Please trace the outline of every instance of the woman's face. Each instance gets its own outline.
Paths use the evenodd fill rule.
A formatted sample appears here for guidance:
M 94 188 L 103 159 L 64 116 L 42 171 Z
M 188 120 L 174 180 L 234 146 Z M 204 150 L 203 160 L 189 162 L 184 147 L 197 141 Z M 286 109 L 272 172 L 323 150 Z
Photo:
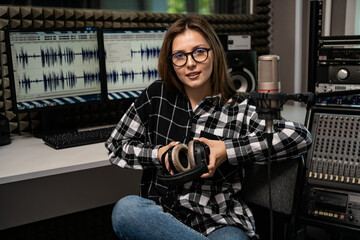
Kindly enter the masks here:
M 187 55 L 187 61 L 185 65 L 180 67 L 173 65 L 175 71 L 179 80 L 184 84 L 185 91 L 197 89 L 202 93 L 210 94 L 211 89 L 210 78 L 213 68 L 213 55 L 211 49 L 208 53 L 208 58 L 203 62 L 197 62 L 191 57 L 191 53 Z M 209 44 L 203 36 L 202 34 L 197 31 L 193 30 L 185 30 L 184 32 L 176 36 L 173 41 L 172 46 L 172 54 L 179 53 L 188 53 L 200 48 L 210 48 Z

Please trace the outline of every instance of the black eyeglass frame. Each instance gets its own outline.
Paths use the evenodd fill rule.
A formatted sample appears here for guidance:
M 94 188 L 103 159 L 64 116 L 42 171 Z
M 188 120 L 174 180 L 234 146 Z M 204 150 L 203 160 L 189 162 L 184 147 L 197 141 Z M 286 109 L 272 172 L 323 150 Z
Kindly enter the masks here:
M 192 51 L 193 52 L 183 53 L 184 55 L 185 53 L 186 59 L 186 60 L 184 64 L 180 65 L 176 65 L 173 61 L 172 59 L 174 55 L 180 53 L 178 52 L 173 54 L 168 57 L 172 64 L 178 67 L 182 67 L 186 65 L 188 60 L 188 55 L 192 55 L 191 56 L 195 62 L 200 63 L 205 62 L 208 58 L 210 49 L 211 50 L 213 49 L 209 48 L 197 48 Z M 206 50 L 207 54 L 206 58 L 202 61 L 200 61 L 196 60 L 193 54 L 196 51 L 200 49 L 202 49 Z

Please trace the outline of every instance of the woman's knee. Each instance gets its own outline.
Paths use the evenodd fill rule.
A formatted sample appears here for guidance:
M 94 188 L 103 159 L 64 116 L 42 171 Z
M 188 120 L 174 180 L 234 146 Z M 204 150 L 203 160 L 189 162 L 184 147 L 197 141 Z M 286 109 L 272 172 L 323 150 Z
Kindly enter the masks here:
M 246 234 L 244 231 L 239 228 L 232 226 L 226 226 L 221 228 L 220 228 L 211 233 L 208 237 L 208 239 L 213 240 L 219 240 L 217 239 L 226 240 L 248 240 L 250 239 Z
M 121 220 L 122 217 L 126 217 L 126 219 L 127 219 L 133 215 L 136 214 L 136 209 L 138 209 L 139 201 L 141 201 L 141 197 L 137 196 L 134 196 L 130 195 L 132 196 L 127 196 L 119 200 L 115 205 L 112 212 L 112 217 L 113 221 L 116 220 Z
M 156 205 L 153 201 L 141 197 L 139 196 L 131 195 L 123 198 L 118 201 L 115 205 L 112 212 L 112 218 L 113 226 L 120 225 L 118 226 L 129 224 L 127 223 L 132 223 L 132 224 L 137 220 L 143 218 L 143 215 L 146 215 L 146 210 L 151 209 Z
M 126 208 L 130 207 L 134 207 L 132 205 L 136 204 L 136 203 L 140 197 L 138 196 L 132 195 L 121 198 L 116 204 L 115 203 L 114 210 L 126 210 Z
M 153 201 L 137 196 L 126 196 L 118 201 L 115 205 L 113 209 L 112 216 L 112 225 L 115 233 L 121 238 L 125 236 L 132 235 L 140 229 L 141 229 L 142 225 L 147 223 L 147 221 L 150 221 L 153 213 L 159 211 L 158 206 Z
M 118 201 L 115 205 L 112 212 L 112 222 L 113 228 L 116 233 L 121 235 L 121 230 L 126 228 L 126 225 L 134 219 L 136 219 L 136 211 L 138 203 L 136 202 L 140 201 L 140 197 L 138 196 L 126 196 Z

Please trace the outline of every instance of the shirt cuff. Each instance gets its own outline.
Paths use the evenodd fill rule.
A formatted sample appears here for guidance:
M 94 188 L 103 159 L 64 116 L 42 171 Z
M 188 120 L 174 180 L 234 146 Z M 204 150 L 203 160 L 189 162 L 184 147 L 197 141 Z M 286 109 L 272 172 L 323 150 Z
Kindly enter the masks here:
M 159 145 L 156 145 L 152 151 L 151 154 L 152 161 L 155 167 L 157 167 L 161 166 L 161 164 L 158 158 L 158 149 L 163 146 Z

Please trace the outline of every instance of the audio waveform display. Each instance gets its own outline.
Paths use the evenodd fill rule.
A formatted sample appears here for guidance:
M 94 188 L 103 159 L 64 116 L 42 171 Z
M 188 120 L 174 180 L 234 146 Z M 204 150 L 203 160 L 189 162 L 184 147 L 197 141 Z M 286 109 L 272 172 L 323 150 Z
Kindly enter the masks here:
M 129 71 L 123 70 L 120 72 L 116 72 L 118 71 L 114 70 L 106 75 L 108 81 L 116 85 L 121 80 L 121 84 L 125 84 L 130 81 L 130 82 L 134 82 L 136 78 L 140 77 L 141 78 L 142 78 L 144 83 L 150 82 L 151 80 L 159 78 L 158 70 L 156 69 L 142 69 L 142 71 L 140 72 L 135 72 L 131 70 Z
M 42 79 L 31 79 L 25 75 L 19 80 L 19 86 L 24 89 L 26 93 L 30 92 L 32 86 L 36 88 L 43 88 L 45 92 L 50 92 L 60 90 L 68 89 L 72 89 L 76 88 L 78 84 L 77 81 L 83 79 L 84 86 L 92 86 L 100 83 L 100 73 L 91 73 L 83 72 L 83 76 L 77 76 L 75 73 L 71 72 L 64 73 L 62 70 L 60 73 L 54 72 L 43 73 Z
M 43 80 L 42 80 L 45 92 L 52 91 L 56 91 L 59 87 L 62 89 L 68 88 L 72 89 L 76 86 L 77 78 L 75 74 L 71 72 L 67 72 L 65 76 L 61 70 L 60 74 L 53 72 L 45 74 L 43 74 Z
M 46 48 L 40 47 L 40 54 L 28 54 L 22 47 L 18 54 L 16 54 L 16 60 L 17 64 L 21 64 L 24 69 L 26 68 L 29 63 L 29 59 L 34 60 L 40 57 L 41 61 L 42 67 L 53 67 L 57 65 L 62 66 L 65 64 L 70 65 L 74 64 L 75 58 L 80 56 L 83 62 L 99 61 L 98 50 L 96 49 L 87 49 L 81 48 L 81 52 L 75 52 L 72 48 L 66 47 L 63 51 L 60 45 L 56 48 L 50 47 Z
M 62 65 L 64 60 L 66 64 L 67 64 L 71 65 L 74 61 L 75 57 L 75 53 L 69 48 L 68 47 L 63 50 L 62 50 L 61 46 L 58 46 L 57 49 L 51 47 L 46 49 L 42 48 L 40 48 L 40 54 L 38 55 L 34 54 L 32 55 L 26 53 L 22 47 L 20 51 L 21 52 L 16 55 L 17 64 L 21 64 L 23 68 L 27 68 L 26 67 L 29 62 L 29 59 L 32 59 L 41 58 L 42 67 L 48 66 L 48 67 L 57 65 L 58 64 Z
M 151 57 L 152 58 L 158 59 L 159 57 L 161 47 L 156 47 L 140 46 L 140 50 L 131 50 L 131 57 L 134 58 L 136 54 L 140 54 L 142 60 L 143 60 L 145 56 L 148 61 Z
M 12 71 L 12 76 L 10 79 L 14 86 L 12 95 L 16 95 L 16 101 L 18 110 L 23 110 L 48 106 L 68 104 L 97 100 L 101 100 L 101 83 L 100 74 L 99 47 L 97 35 L 99 34 L 97 29 L 76 29 L 78 30 L 50 31 L 38 31 L 34 30 L 26 31 L 9 31 L 9 37 L 11 53 Z
M 104 30 L 103 34 L 105 57 L 106 79 L 109 99 L 116 99 L 136 97 L 137 95 L 132 93 L 140 91 L 147 87 L 150 83 L 159 78 L 158 70 L 158 60 L 166 29 L 142 30 L 128 30 L 124 31 L 114 30 Z

